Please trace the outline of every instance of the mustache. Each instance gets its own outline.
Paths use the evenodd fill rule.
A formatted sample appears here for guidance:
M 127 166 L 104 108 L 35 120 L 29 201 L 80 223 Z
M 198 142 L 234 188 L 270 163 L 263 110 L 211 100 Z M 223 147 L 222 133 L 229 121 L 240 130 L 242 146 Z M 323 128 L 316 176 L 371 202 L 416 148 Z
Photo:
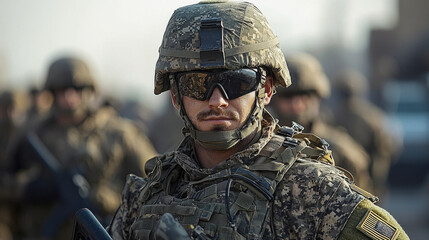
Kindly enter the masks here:
M 229 119 L 234 120 L 238 120 L 239 116 L 238 117 L 238 113 L 227 111 L 226 111 L 222 109 L 211 109 L 208 111 L 201 112 L 197 114 L 197 120 L 203 120 L 207 118 L 212 116 L 216 117 L 220 117 Z

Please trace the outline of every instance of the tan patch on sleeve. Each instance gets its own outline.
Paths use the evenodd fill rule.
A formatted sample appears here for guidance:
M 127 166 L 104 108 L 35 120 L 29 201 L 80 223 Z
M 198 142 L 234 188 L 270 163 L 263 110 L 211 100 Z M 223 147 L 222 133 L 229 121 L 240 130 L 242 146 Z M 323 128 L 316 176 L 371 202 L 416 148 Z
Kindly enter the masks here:
M 359 224 L 356 228 L 363 233 L 372 239 L 379 240 L 394 240 L 398 236 L 399 230 L 395 227 L 386 221 L 380 216 L 372 210 L 367 212 L 367 213 Z

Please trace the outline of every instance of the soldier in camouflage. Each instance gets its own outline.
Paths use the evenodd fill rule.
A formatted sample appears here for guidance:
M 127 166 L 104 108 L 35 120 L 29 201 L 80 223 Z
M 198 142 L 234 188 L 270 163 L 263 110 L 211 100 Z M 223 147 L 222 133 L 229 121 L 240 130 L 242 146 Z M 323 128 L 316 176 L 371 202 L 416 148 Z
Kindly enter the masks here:
M 396 140 L 388 131 L 385 125 L 387 120 L 384 112 L 371 102 L 367 100 L 368 88 L 367 79 L 360 73 L 354 70 L 348 69 L 339 74 L 335 79 L 334 86 L 338 99 L 338 105 L 335 109 L 335 123 L 343 126 L 354 139 L 361 144 L 368 153 L 371 161 L 369 165 L 370 175 L 373 180 L 375 193 L 382 197 L 387 191 L 386 184 L 389 171 L 393 156 L 397 153 L 400 148 L 400 140 Z
M 21 139 L 15 148 L 13 155 L 13 165 L 10 171 L 17 177 L 13 195 L 19 202 L 18 222 L 19 228 L 16 235 L 23 239 L 40 239 L 44 238 L 61 239 L 71 235 L 73 224 L 73 211 L 58 229 L 50 229 L 53 224 L 47 224 L 49 218 L 67 209 L 58 209 L 64 200 L 53 174 L 45 164 L 36 160 L 35 153 L 28 147 L 27 140 L 28 133 L 33 133 L 55 158 L 60 168 L 71 173 L 78 172 L 83 176 L 89 186 L 89 200 L 94 206 L 99 217 L 106 220 L 111 218 L 120 203 L 120 193 L 125 183 L 127 174 L 131 173 L 141 176 L 145 176 L 144 166 L 146 161 L 157 154 L 146 137 L 140 134 L 136 126 L 130 121 L 120 118 L 112 108 L 107 106 L 94 106 L 94 98 L 97 92 L 97 87 L 94 79 L 86 63 L 76 57 L 63 57 L 54 61 L 50 66 L 44 88 L 52 93 L 54 97 L 54 107 L 50 114 L 36 123 L 31 124 L 23 132 Z M 74 183 L 84 180 L 72 178 Z M 63 220 L 52 218 L 54 222 Z
M 166 28 L 155 73 L 155 94 L 170 90 L 174 104 L 179 110 L 185 125 L 184 131 L 187 135 L 177 150 L 152 159 L 155 167 L 146 179 L 130 175 L 123 192 L 122 202 L 107 230 L 113 239 L 156 239 L 160 220 L 169 212 L 194 239 L 409 239 L 404 231 L 388 213 L 373 203 L 374 197 L 354 186 L 345 175 L 334 167 L 330 152 L 325 141 L 312 134 L 301 133 L 299 124 L 292 127 L 280 127 L 264 106 L 268 104 L 277 86 L 287 86 L 291 84 L 288 69 L 278 41 L 261 12 L 252 3 L 231 1 L 205 1 L 177 9 L 173 14 Z M 189 239 L 189 237 L 178 237 L 175 239 Z
M 274 114 L 279 120 L 279 125 L 290 125 L 292 121 L 297 122 L 303 126 L 305 132 L 311 132 L 325 139 L 330 145 L 336 165 L 347 170 L 352 174 L 357 185 L 367 190 L 372 190 L 373 184 L 369 174 L 369 164 L 370 160 L 368 155 L 364 148 L 342 129 L 330 124 L 325 120 L 321 116 L 324 110 L 321 106 L 321 100 L 329 98 L 331 89 L 329 81 L 323 70 L 319 61 L 311 55 L 306 53 L 296 53 L 286 58 L 293 83 L 289 88 L 278 89 L 270 106 Z

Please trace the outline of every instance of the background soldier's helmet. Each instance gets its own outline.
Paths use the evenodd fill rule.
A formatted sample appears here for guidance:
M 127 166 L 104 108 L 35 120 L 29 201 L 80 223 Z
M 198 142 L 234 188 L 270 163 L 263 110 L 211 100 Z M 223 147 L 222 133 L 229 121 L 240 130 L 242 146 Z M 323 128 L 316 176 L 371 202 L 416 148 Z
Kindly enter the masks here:
M 304 53 L 298 53 L 287 57 L 289 70 L 293 84 L 289 88 L 285 89 L 279 89 L 278 92 L 283 94 L 292 94 L 308 92 L 313 92 L 317 94 L 320 98 L 326 98 L 330 96 L 330 84 L 328 79 L 324 72 L 320 63 L 316 58 L 308 54 Z
M 96 87 L 95 81 L 86 63 L 80 59 L 69 57 L 65 57 L 56 60 L 51 64 L 49 68 L 47 78 L 44 87 L 45 89 L 50 90 L 66 88 L 70 87 L 81 88 L 91 88 L 95 91 Z
M 179 8 L 174 12 L 167 25 L 159 51 L 159 56 L 156 66 L 154 94 L 159 94 L 170 89 L 169 73 L 174 72 L 221 68 L 230 69 L 239 69 L 245 67 L 267 66 L 273 74 L 275 86 L 281 86 L 286 87 L 290 85 L 290 78 L 284 56 L 279 46 L 279 41 L 272 31 L 266 19 L 256 6 L 248 2 L 226 1 L 203 1 L 199 3 Z M 206 61 L 205 54 L 218 57 L 213 62 Z M 207 37 L 200 33 L 202 28 L 207 29 Z M 215 22 L 220 18 L 222 22 Z
M 356 96 L 359 97 L 365 97 L 369 90 L 368 83 L 368 82 L 365 76 L 356 70 L 349 69 L 342 72 L 335 78 L 334 85 L 336 91 L 346 97 Z

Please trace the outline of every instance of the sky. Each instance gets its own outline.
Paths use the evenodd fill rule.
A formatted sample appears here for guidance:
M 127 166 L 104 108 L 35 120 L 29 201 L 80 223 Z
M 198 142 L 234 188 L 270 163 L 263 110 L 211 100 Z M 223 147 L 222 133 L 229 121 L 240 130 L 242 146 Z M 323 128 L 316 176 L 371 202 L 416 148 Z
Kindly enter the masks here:
M 154 70 L 163 33 L 171 15 L 176 8 L 198 2 L 187 0 L 129 0 L 125 1 L 113 0 L 40 0 L 36 1 L 26 0 L 0 0 L 0 87 L 24 89 L 31 85 L 42 86 L 49 63 L 57 57 L 66 54 L 78 55 L 87 61 L 99 83 L 102 92 L 124 99 L 129 98 L 156 106 L 160 102 L 153 95 Z M 264 13 L 281 42 L 281 47 L 286 51 L 301 51 L 310 48 L 314 49 L 327 44 L 337 44 L 344 48 L 362 52 L 366 48 L 368 33 L 371 27 L 392 28 L 397 20 L 396 0 L 253 0 L 252 2 Z

